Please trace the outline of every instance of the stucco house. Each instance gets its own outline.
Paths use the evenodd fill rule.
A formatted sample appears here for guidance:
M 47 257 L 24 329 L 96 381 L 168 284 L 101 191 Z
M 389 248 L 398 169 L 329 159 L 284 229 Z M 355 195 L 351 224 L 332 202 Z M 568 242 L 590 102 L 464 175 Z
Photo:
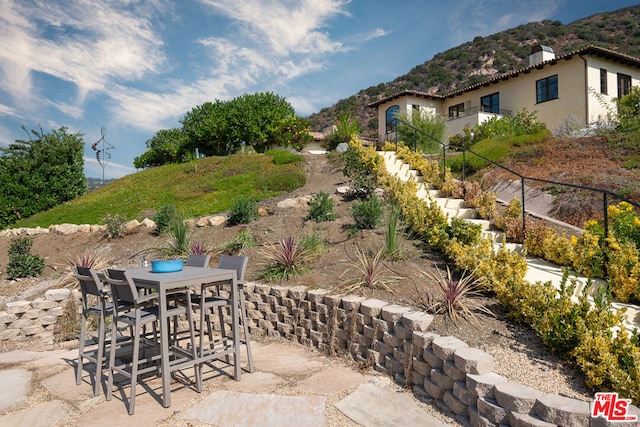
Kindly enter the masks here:
M 472 127 L 494 116 L 512 115 L 524 109 L 536 112 L 538 119 L 546 124 L 550 130 L 556 129 L 570 118 L 584 126 L 595 123 L 607 117 L 607 106 L 612 104 L 613 99 L 628 94 L 631 87 L 640 85 L 640 59 L 601 47 L 590 46 L 557 56 L 548 46 L 536 45 L 532 49 L 527 66 L 480 83 L 470 85 L 445 94 L 433 94 L 410 90 L 400 92 L 372 103 L 368 107 L 377 108 L 379 122 L 378 136 L 380 143 L 392 138 L 394 116 L 397 112 L 410 114 L 418 109 L 447 117 L 445 140 L 463 130 L 465 126 Z

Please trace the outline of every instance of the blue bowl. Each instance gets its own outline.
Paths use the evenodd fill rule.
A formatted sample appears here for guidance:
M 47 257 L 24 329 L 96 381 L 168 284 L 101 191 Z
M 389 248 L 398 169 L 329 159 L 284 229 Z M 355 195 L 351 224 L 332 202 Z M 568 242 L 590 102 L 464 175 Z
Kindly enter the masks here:
M 177 259 L 173 260 L 151 260 L 151 271 L 155 273 L 164 273 L 182 271 L 184 263 L 183 259 Z

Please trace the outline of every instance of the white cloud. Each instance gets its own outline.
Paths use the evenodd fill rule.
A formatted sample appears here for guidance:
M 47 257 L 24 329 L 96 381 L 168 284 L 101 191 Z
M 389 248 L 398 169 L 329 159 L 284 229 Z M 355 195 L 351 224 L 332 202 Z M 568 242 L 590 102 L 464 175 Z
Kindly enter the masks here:
M 0 59 L 4 77 L 12 80 L 4 89 L 10 92 L 14 98 L 39 98 L 29 77 L 31 72 L 36 71 L 74 84 L 77 88 L 77 101 L 80 105 L 90 91 L 104 90 L 114 80 L 132 81 L 159 70 L 165 59 L 162 49 L 162 41 L 153 31 L 149 21 L 137 15 L 136 3 L 125 9 L 107 2 L 89 2 L 77 0 L 61 2 L 30 0 L 1 0 L 3 13 L 0 17 Z
M 21 118 L 21 115 L 14 109 L 6 105 L 0 104 L 0 116 L 12 116 L 17 118 Z
M 213 7 L 239 23 L 239 28 L 245 29 L 244 34 L 255 42 L 263 45 L 281 56 L 297 53 L 312 54 L 322 54 L 335 52 L 342 49 L 341 43 L 330 40 L 328 34 L 320 31 L 330 19 L 338 15 L 348 15 L 344 7 L 348 4 L 349 0 L 200 0 L 205 4 Z

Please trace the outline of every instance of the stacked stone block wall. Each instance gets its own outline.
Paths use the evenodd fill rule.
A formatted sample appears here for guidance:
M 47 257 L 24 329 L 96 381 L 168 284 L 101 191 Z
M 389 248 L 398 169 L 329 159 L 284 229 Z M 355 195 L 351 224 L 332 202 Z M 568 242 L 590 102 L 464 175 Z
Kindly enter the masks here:
M 356 296 L 337 296 L 324 289 L 310 290 L 303 286 L 289 287 L 247 283 L 244 287 L 250 333 L 255 336 L 282 337 L 329 354 L 346 354 L 363 365 L 392 376 L 396 382 L 412 390 L 417 399 L 437 402 L 458 417 L 461 423 L 473 426 L 506 426 L 521 427 L 544 426 L 608 426 L 627 427 L 638 423 L 608 422 L 602 418 L 590 418 L 590 402 L 548 394 L 512 381 L 494 372 L 494 360 L 492 356 L 451 336 L 441 336 L 428 331 L 433 319 L 429 314 L 384 301 Z M 62 314 L 65 301 L 71 298 L 79 302 L 80 292 L 66 289 L 48 290 L 44 297 L 31 302 L 21 301 L 6 303 L 4 309 L 0 311 L 0 340 L 39 337 L 44 340 L 53 340 L 53 331 L 57 320 Z M 640 416 L 640 409 L 632 405 L 629 413 Z M 230 324 L 231 320 L 228 311 L 223 320 Z

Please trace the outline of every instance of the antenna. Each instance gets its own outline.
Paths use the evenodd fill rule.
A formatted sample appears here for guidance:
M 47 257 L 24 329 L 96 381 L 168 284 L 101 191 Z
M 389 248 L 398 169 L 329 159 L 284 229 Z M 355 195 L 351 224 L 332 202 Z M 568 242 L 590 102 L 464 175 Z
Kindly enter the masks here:
M 107 130 L 105 126 L 101 126 L 101 136 L 99 140 L 93 144 L 92 144 L 91 148 L 96 152 L 96 158 L 97 162 L 101 165 L 102 169 L 102 183 L 104 183 L 105 177 L 105 169 L 111 157 L 110 149 L 111 150 L 116 148 L 113 145 L 107 142 L 105 138 Z

